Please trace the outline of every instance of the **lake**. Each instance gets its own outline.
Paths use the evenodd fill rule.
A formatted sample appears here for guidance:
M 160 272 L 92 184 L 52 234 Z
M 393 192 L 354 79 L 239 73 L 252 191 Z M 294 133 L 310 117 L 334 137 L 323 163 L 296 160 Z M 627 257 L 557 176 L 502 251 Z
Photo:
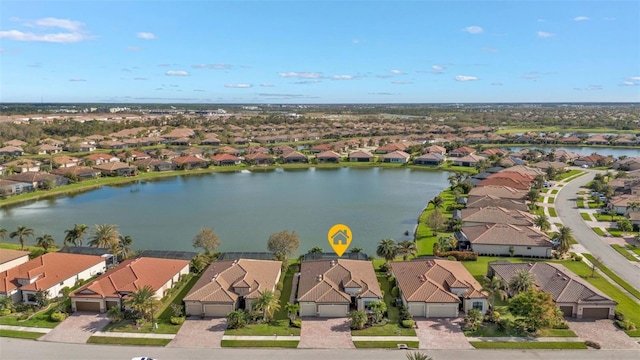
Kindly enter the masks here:
M 117 224 L 122 234 L 133 236 L 135 249 L 180 250 L 193 250 L 192 239 L 202 227 L 213 227 L 222 240 L 221 251 L 266 251 L 266 243 L 270 234 L 287 229 L 299 234 L 301 242 L 299 253 L 305 253 L 316 245 L 330 252 L 326 233 L 333 224 L 342 223 L 350 227 L 353 233 L 352 247 L 360 247 L 372 255 L 379 240 L 389 237 L 398 241 L 411 239 L 417 218 L 428 201 L 448 186 L 449 173 L 414 169 L 356 168 L 312 169 L 224 173 L 175 177 L 123 186 L 110 186 L 75 195 L 38 201 L 16 207 L 0 209 L 0 226 L 11 232 L 21 225 L 34 229 L 36 237 L 46 233 L 52 234 L 58 244 L 62 243 L 65 229 L 72 228 L 74 223 L 91 225 L 98 224 Z M 36 243 L 33 237 L 26 240 L 27 245 Z M 404 231 L 409 231 L 411 236 L 405 236 Z M 6 241 L 18 241 L 7 237 Z
M 590 155 L 595 152 L 606 156 L 610 155 L 618 159 L 620 156 L 635 157 L 640 156 L 640 148 L 623 148 L 601 147 L 582 147 L 560 146 L 556 147 L 548 146 L 533 145 L 528 147 L 516 146 L 500 146 L 500 148 L 509 149 L 514 152 L 517 152 L 523 149 L 541 149 L 548 152 L 551 150 L 563 150 L 573 152 L 582 155 Z

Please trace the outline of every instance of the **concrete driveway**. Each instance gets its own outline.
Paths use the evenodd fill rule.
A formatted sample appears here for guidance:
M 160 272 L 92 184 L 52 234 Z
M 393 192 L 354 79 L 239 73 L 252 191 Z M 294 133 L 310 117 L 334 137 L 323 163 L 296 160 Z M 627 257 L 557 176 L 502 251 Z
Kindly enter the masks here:
M 332 349 L 351 349 L 355 348 L 352 339 L 349 320 L 345 318 L 303 318 L 300 340 L 297 348 Z
M 84 344 L 95 332 L 100 330 L 108 324 L 109 320 L 105 314 L 96 313 L 76 312 L 51 331 L 37 340 L 44 341 L 70 343 L 79 343 Z
M 166 346 L 171 347 L 198 348 L 221 348 L 221 341 L 227 325 L 226 318 L 207 318 L 203 319 L 197 318 L 185 320 L 179 331 L 171 342 Z
M 602 349 L 614 349 L 623 350 L 633 349 L 640 350 L 640 345 L 636 342 L 637 340 L 628 336 L 625 332 L 619 329 L 614 325 L 613 320 L 583 320 L 567 319 L 567 322 L 571 330 L 573 330 L 582 340 L 586 341 L 588 340 L 593 341 L 601 345 Z
M 419 340 L 419 349 L 474 349 L 465 336 L 461 329 L 462 318 L 414 318 L 417 326 L 416 333 Z

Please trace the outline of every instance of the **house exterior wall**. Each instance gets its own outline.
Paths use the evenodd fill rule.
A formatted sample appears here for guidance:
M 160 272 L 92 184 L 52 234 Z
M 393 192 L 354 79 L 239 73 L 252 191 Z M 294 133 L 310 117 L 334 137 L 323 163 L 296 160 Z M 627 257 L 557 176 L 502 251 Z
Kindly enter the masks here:
M 480 255 L 504 255 L 506 256 L 511 255 L 509 250 L 512 246 L 514 249 L 514 256 L 535 257 L 550 258 L 551 256 L 552 247 L 537 247 L 533 246 L 529 247 L 525 246 L 497 245 L 477 244 L 471 243 L 472 250 Z
M 26 254 L 23 256 L 4 263 L 0 264 L 0 272 L 3 272 L 14 267 L 27 262 L 29 261 L 29 256 L 30 255 Z
M 489 308 L 487 299 L 464 299 L 463 302 L 463 309 L 465 313 L 466 313 L 472 309 L 473 309 L 473 303 L 476 302 L 482 302 L 482 309 L 478 309 L 484 314 Z
M 73 287 L 78 280 L 86 280 L 97 274 L 98 272 L 102 272 L 106 271 L 106 263 L 107 262 L 103 261 L 67 279 L 48 288 L 42 290 L 49 291 L 49 298 L 55 298 L 61 294 L 61 290 L 65 287 Z M 29 295 L 35 295 L 36 291 L 28 290 L 24 290 L 26 291 L 21 291 L 22 295 L 22 299 L 25 303 L 34 304 L 36 303 L 28 300 Z M 49 274 L 49 276 L 55 276 L 55 274 Z
M 359 298 L 357 301 L 357 310 L 364 311 L 366 307 L 370 302 L 377 301 L 381 301 L 382 299 L 372 297 L 370 298 Z

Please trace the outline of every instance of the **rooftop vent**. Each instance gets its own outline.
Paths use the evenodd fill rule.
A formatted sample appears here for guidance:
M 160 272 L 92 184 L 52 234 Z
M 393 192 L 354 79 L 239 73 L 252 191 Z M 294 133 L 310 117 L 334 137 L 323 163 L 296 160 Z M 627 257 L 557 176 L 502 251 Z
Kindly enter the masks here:
M 323 275 L 319 274 L 321 275 L 317 275 L 317 282 L 321 282 L 323 279 Z

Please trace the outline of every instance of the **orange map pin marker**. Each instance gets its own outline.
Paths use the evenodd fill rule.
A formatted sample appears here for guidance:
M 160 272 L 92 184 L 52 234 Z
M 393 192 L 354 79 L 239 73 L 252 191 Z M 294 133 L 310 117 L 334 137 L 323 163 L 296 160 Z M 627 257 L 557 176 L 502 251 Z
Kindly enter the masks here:
M 350 229 L 346 225 L 342 224 L 336 224 L 329 229 L 328 236 L 328 241 L 331 246 L 337 255 L 340 257 L 345 253 L 349 246 L 352 240 L 352 233 Z

